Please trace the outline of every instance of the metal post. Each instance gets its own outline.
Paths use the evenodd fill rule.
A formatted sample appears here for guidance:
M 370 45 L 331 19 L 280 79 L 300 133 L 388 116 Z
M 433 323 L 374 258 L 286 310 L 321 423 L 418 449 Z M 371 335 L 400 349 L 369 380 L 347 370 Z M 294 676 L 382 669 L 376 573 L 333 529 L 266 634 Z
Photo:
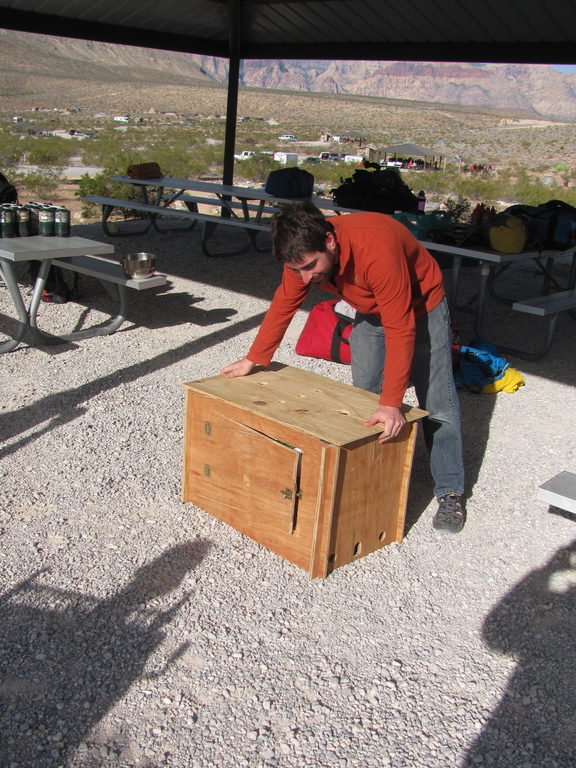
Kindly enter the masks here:
M 240 0 L 228 0 L 229 18 L 229 67 L 226 116 L 226 126 L 224 150 L 223 183 L 229 185 L 233 184 L 234 172 L 234 159 L 239 82 L 240 62 Z

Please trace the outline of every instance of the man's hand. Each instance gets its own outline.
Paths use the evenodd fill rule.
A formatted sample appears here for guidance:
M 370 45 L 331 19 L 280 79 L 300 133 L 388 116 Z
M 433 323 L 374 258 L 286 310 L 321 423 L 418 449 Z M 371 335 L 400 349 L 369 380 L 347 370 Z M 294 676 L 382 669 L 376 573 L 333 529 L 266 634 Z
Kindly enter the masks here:
M 230 364 L 221 371 L 222 375 L 228 378 L 239 377 L 245 376 L 249 374 L 255 365 L 255 364 L 246 358 Z
M 364 423 L 364 426 L 372 426 L 381 422 L 384 428 L 379 438 L 379 442 L 383 443 L 395 437 L 399 434 L 406 422 L 400 408 L 389 406 L 380 406 L 372 415 L 368 421 Z

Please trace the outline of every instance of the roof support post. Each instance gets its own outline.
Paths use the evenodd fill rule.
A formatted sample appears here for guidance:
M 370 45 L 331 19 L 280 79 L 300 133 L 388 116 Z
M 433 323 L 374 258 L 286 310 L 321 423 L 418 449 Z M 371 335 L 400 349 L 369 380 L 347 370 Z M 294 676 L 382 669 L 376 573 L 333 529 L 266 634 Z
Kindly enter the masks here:
M 223 184 L 233 185 L 234 171 L 234 158 L 239 84 L 240 64 L 240 0 L 228 0 L 229 22 L 229 64 L 225 135 L 223 177 Z

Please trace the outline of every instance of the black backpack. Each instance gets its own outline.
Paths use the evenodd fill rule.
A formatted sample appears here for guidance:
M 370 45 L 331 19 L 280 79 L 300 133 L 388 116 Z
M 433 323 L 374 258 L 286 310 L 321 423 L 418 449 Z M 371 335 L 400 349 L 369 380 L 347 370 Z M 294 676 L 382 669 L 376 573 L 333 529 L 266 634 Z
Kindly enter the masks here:
M 18 194 L 15 186 L 11 184 L 3 174 L 4 173 L 0 172 L 0 204 L 5 203 L 18 203 Z
M 347 179 L 337 188 L 331 191 L 335 202 L 340 206 L 362 210 L 392 214 L 397 211 L 417 213 L 418 199 L 403 180 L 399 172 L 393 169 L 368 170 L 364 169 L 356 169 L 352 177 Z
M 309 171 L 295 167 L 288 167 L 271 171 L 268 176 L 265 187 L 265 191 L 278 197 L 285 198 L 296 198 L 309 197 L 313 194 L 314 177 Z
M 78 287 L 78 273 L 74 273 L 73 285 L 69 285 L 65 278 L 63 270 L 59 267 L 52 265 L 49 270 L 42 296 L 42 301 L 50 303 L 61 304 L 66 303 L 71 300 L 78 298 L 79 294 Z M 42 262 L 37 260 L 28 261 L 28 276 L 31 284 L 34 285 Z

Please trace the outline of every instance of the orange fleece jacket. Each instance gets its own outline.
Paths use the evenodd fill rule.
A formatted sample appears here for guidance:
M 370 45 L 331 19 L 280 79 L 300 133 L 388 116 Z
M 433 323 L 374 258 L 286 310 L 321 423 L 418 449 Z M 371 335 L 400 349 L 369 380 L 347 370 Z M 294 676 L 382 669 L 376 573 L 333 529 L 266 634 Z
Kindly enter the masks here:
M 342 298 L 361 313 L 379 315 L 385 331 L 386 341 L 386 355 L 380 404 L 400 407 L 409 381 L 410 368 L 414 349 L 415 319 L 435 308 L 444 297 L 442 273 L 437 262 L 404 225 L 387 215 L 369 212 L 336 216 L 331 219 L 340 248 L 339 261 L 333 283 L 322 283 L 319 287 Z M 268 366 L 293 317 L 311 288 L 296 273 L 284 267 L 282 281 L 275 293 L 271 304 L 247 357 L 256 364 Z

